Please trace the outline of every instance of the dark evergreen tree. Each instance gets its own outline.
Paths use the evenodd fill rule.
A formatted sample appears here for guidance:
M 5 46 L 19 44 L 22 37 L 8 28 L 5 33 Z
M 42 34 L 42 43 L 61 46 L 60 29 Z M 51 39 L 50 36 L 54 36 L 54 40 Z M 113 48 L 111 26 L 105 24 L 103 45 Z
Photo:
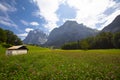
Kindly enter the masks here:
M 7 44 L 18 45 L 22 44 L 22 40 L 21 42 L 20 38 L 17 37 L 12 31 L 6 30 L 5 29 L 7 38 L 6 42 Z
M 93 45 L 93 48 L 98 49 L 108 49 L 113 48 L 112 37 L 113 37 L 112 33 L 108 32 L 104 32 L 99 34 L 95 37 Z
M 6 42 L 7 36 L 6 38 L 6 34 L 4 30 L 0 28 L 0 43 Z
M 83 39 L 85 40 L 81 40 L 80 44 L 81 48 L 82 49 L 86 50 L 89 49 L 90 46 L 87 40 Z
M 116 48 L 120 48 L 120 32 L 118 32 L 114 34 L 113 37 L 113 44 L 115 47 Z

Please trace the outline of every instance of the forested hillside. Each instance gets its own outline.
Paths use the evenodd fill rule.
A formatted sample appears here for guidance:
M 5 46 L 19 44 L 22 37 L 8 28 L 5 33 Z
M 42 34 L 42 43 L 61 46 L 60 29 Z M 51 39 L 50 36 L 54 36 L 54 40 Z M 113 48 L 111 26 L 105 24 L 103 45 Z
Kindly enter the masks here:
M 0 44 L 5 44 L 14 45 L 18 45 L 22 44 L 22 43 L 21 39 L 16 36 L 18 35 L 15 35 L 12 31 L 8 30 L 3 30 L 1 27 L 0 30 Z
M 120 48 L 120 32 L 113 33 L 107 32 L 101 32 L 103 33 L 99 33 L 97 36 L 93 37 L 89 37 L 80 41 L 69 43 L 64 44 L 62 47 L 62 49 L 109 49 L 116 48 Z

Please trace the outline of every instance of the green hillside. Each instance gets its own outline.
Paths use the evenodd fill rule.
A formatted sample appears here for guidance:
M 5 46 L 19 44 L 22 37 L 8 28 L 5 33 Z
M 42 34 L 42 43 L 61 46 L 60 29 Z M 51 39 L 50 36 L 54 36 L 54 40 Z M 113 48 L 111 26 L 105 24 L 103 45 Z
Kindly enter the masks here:
M 5 49 L 3 49 L 0 45 L 0 80 L 119 80 L 120 78 L 120 51 L 119 49 L 95 50 L 86 50 L 88 51 L 82 50 L 55 50 L 33 46 L 28 46 L 29 50 L 28 54 L 19 55 L 13 56 L 5 56 L 4 51 L 5 53 Z

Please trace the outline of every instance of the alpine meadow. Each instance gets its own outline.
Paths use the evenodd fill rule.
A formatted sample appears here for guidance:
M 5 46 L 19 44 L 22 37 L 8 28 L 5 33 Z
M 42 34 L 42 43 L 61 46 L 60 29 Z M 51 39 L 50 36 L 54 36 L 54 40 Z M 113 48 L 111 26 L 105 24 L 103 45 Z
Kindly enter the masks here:
M 44 48 L 33 46 L 28 46 L 29 49 L 28 54 L 11 56 L 7 56 L 3 53 L 5 53 L 5 49 L 1 47 L 0 46 L 0 51 L 3 51 L 1 52 L 0 53 L 0 80 L 119 80 L 120 78 L 120 50 L 118 49 L 94 50 L 63 50 L 57 49 L 53 50 L 53 49 Z

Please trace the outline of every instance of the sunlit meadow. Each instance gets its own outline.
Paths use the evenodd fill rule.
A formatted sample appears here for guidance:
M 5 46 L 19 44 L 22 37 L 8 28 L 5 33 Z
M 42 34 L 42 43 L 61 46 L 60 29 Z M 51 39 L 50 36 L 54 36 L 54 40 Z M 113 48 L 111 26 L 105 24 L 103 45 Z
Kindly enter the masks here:
M 6 56 L 5 53 L 5 49 L 0 46 L 0 80 L 119 80 L 120 78 L 120 50 L 115 49 L 105 50 L 86 50 L 88 51 L 80 50 L 56 50 L 38 47 L 32 46 L 28 46 L 29 49 L 28 54 L 12 56 Z

